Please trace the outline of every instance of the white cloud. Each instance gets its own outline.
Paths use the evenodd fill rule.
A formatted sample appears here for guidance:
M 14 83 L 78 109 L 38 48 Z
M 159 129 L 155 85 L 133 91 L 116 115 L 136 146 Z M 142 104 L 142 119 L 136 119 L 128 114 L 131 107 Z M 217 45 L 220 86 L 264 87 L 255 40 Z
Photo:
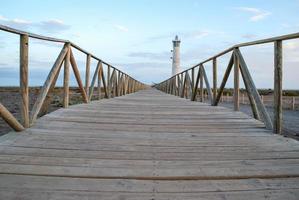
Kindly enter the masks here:
M 158 52 L 154 53 L 150 52 L 132 52 L 128 54 L 128 57 L 139 58 L 154 60 L 166 60 L 170 59 L 171 53 L 172 52 Z
M 28 25 L 33 24 L 31 22 L 23 19 L 14 19 L 10 21 L 17 24 L 23 24 Z
M 249 21 L 253 21 L 254 22 L 259 21 L 265 18 L 270 15 L 271 15 L 271 12 L 264 10 L 262 10 L 257 8 L 249 7 L 236 7 L 235 9 L 242 11 L 247 12 L 251 14 L 252 14 L 252 15 L 249 20 Z
M 154 36 L 149 38 L 148 41 L 152 41 L 164 39 L 174 39 L 174 36 L 177 35 L 181 38 L 184 39 L 201 39 L 212 34 L 212 33 L 216 33 L 216 32 L 205 30 L 194 30 L 192 31 L 182 31 L 174 32 L 167 34 L 163 34 Z
M 257 35 L 255 34 L 251 34 L 250 33 L 242 35 L 243 38 L 248 39 L 253 39 L 257 37 Z
M 10 27 L 18 29 L 23 29 L 27 30 L 33 28 L 37 28 L 43 31 L 48 32 L 58 32 L 66 30 L 70 28 L 70 26 L 66 24 L 61 20 L 57 19 L 51 19 L 43 21 L 37 22 L 32 22 L 25 19 L 16 18 L 14 19 L 10 19 L 0 15 L 0 23 L 1 23 Z
M 70 26 L 65 24 L 62 20 L 56 19 L 49 19 L 51 20 L 42 21 L 36 25 L 38 26 L 42 29 L 48 32 L 57 32 L 66 30 L 70 28 Z
M 121 25 L 115 24 L 114 27 L 115 28 L 120 31 L 124 32 L 128 32 L 130 30 L 126 27 Z
M 19 18 L 13 19 L 9 19 L 5 17 L 0 15 L 0 23 L 1 23 L 8 26 L 15 28 L 24 29 L 28 28 L 29 26 L 33 24 L 33 23 L 27 20 L 23 19 L 17 19 Z

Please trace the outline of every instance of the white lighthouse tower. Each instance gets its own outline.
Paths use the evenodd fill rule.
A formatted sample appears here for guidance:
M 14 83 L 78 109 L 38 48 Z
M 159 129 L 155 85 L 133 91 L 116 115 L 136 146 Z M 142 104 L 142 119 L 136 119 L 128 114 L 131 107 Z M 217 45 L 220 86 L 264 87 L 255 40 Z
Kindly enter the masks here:
M 172 76 L 175 75 L 180 72 L 180 43 L 181 41 L 179 40 L 177 34 L 175 37 L 175 40 L 173 40 L 173 48 L 172 53 L 173 51 L 172 62 Z

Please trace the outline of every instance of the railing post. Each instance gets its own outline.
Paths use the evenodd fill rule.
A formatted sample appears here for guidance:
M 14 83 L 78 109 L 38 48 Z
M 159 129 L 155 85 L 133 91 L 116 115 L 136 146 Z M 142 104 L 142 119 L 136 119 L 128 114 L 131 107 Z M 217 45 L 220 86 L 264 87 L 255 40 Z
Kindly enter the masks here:
M 69 42 L 67 45 L 68 50 L 65 57 L 64 62 L 64 80 L 63 84 L 64 88 L 64 92 L 63 107 L 66 108 L 69 106 L 69 77 L 70 61 L 70 47 L 71 49 Z
M 107 96 L 108 100 L 111 96 L 111 94 L 110 85 L 111 87 L 110 82 L 110 72 L 111 74 L 110 70 L 110 66 L 108 64 L 107 69 L 107 94 L 108 92 Z
M 180 96 L 180 90 L 181 86 L 180 79 L 180 75 L 177 74 L 176 76 L 177 84 L 177 91 L 176 92 L 177 96 Z
M 86 66 L 85 81 L 85 88 L 86 94 L 89 98 L 89 91 L 90 75 L 90 65 L 91 55 L 89 54 L 87 54 L 86 61 Z
M 200 101 L 203 102 L 204 102 L 204 95 L 203 80 L 203 73 L 202 66 L 199 67 L 200 72 L 199 76 L 200 74 Z
M 101 93 L 102 95 L 101 90 L 102 76 L 102 72 L 103 68 L 102 65 L 102 61 L 98 61 L 100 62 L 100 65 L 98 73 L 98 85 L 97 83 L 98 87 L 98 100 L 101 100 Z
M 239 60 L 237 55 L 234 49 L 234 109 L 235 111 L 239 111 L 239 106 L 240 108 L 239 101 L 239 73 L 240 75 L 239 70 L 240 72 L 239 67 Z
M 20 35 L 20 83 L 21 103 L 21 119 L 22 123 L 25 128 L 28 128 L 30 124 L 29 109 L 29 96 L 28 77 L 28 45 L 29 39 L 28 35 Z
M 191 76 L 192 80 L 192 92 L 195 84 L 195 79 L 194 68 L 192 68 L 191 70 L 191 74 L 192 78 Z
M 281 134 L 282 132 L 282 42 L 283 41 L 279 40 L 274 42 L 274 48 L 274 121 L 273 132 L 277 134 Z
M 217 61 L 216 57 L 214 58 L 213 59 L 213 102 L 215 102 L 217 95 Z

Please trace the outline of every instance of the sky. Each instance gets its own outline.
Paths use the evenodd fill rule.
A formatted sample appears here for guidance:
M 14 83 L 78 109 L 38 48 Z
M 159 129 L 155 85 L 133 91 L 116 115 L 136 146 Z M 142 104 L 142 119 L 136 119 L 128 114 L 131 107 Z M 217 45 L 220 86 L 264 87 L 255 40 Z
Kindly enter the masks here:
M 0 24 L 35 33 L 69 40 L 141 81 L 148 84 L 157 83 L 171 76 L 171 58 L 172 41 L 177 34 L 181 41 L 181 70 L 186 69 L 199 62 L 235 44 L 290 33 L 299 32 L 299 0 L 253 0 L 249 1 L 239 0 L 162 0 L 111 0 L 107 1 L 97 0 L 70 0 L 64 1 L 50 0 L 28 0 L 24 1 L 16 0 L 1 0 L 0 15 Z M 273 44 L 240 48 L 258 88 L 273 88 Z M 29 53 L 30 85 L 42 85 L 62 46 L 58 44 L 31 39 L 29 45 Z M 0 85 L 18 85 L 19 37 L 13 34 L 0 31 Z M 298 79 L 299 75 L 299 40 L 291 40 L 283 43 L 284 60 L 284 74 L 283 87 L 289 89 L 299 89 Z M 219 59 L 219 73 L 218 82 L 220 83 L 230 55 L 228 54 Z M 80 69 L 84 75 L 85 56 L 78 52 L 74 52 Z M 207 74 L 211 78 L 211 63 L 206 63 Z M 93 71 L 97 62 L 92 61 Z M 233 85 L 231 79 L 227 86 Z

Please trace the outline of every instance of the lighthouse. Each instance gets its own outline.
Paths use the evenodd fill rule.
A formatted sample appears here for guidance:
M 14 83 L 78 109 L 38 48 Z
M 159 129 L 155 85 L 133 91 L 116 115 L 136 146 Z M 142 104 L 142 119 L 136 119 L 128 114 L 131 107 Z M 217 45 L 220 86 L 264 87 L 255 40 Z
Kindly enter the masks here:
M 172 41 L 173 43 L 173 47 L 172 54 L 173 52 L 172 61 L 172 76 L 173 76 L 180 72 L 180 43 L 181 41 L 179 40 L 177 35 L 176 35 L 174 40 Z

